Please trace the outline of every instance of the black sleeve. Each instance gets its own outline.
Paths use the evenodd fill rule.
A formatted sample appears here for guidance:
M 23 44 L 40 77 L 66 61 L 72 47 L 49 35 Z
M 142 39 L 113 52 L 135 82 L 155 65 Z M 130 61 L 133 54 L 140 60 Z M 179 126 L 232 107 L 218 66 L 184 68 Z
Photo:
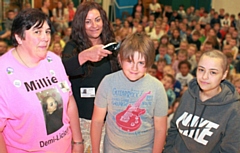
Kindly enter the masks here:
M 65 68 L 66 72 L 68 76 L 75 76 L 84 74 L 83 68 L 84 67 L 80 65 L 78 58 L 78 54 L 76 55 L 75 56 L 73 52 L 76 47 L 76 44 L 74 42 L 70 41 L 65 45 L 63 52 L 62 53 L 62 61 Z

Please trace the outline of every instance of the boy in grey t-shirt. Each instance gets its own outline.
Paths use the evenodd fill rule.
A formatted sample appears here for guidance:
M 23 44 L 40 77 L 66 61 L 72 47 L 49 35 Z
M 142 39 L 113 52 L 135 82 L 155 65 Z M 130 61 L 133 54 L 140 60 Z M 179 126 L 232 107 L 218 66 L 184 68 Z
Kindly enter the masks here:
M 168 108 L 166 92 L 161 82 L 155 78 L 146 73 L 148 68 L 153 64 L 155 55 L 153 42 L 149 37 L 143 34 L 132 34 L 125 39 L 120 47 L 119 56 L 119 61 L 123 70 L 106 76 L 100 84 L 96 95 L 95 102 L 94 111 L 92 119 L 91 131 L 92 151 L 94 153 L 99 151 L 100 138 L 106 112 L 108 112 L 106 120 L 106 133 L 104 141 L 104 153 L 121 152 L 162 152 L 163 146 L 165 142 L 167 113 Z

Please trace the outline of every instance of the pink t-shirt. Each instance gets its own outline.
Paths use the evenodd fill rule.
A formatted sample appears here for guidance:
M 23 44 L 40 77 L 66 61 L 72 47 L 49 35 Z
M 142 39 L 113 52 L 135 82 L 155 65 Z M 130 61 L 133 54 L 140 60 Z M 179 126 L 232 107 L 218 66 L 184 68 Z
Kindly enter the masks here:
M 69 126 L 69 118 L 67 114 L 67 106 L 70 94 L 72 96 L 71 86 L 60 58 L 51 52 L 48 52 L 46 59 L 42 60 L 39 65 L 33 68 L 29 68 L 21 64 L 13 57 L 12 53 L 13 49 L 0 57 L 0 104 L 0 130 L 3 134 L 7 149 L 9 153 L 23 153 L 28 152 L 41 153 L 46 152 L 57 153 L 62 152 L 66 153 L 71 151 L 71 144 L 72 134 Z

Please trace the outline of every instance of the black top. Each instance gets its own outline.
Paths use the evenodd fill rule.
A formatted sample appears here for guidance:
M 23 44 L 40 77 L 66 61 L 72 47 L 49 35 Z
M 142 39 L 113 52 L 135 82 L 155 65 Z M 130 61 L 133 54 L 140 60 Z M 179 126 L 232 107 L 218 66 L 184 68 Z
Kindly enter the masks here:
M 47 14 L 49 18 L 53 17 L 52 11 L 50 10 L 48 10 L 48 14 Z M 42 8 L 39 8 L 39 10 L 43 11 Z
M 195 41 L 192 39 L 191 39 L 187 42 L 190 44 L 195 44 L 196 45 L 198 50 L 200 50 L 201 45 L 201 41 L 197 40 Z
M 79 117 L 82 118 L 91 120 L 93 111 L 95 97 L 87 98 L 81 97 L 80 94 L 80 88 L 95 88 L 95 94 L 100 83 L 104 76 L 110 73 L 111 73 L 111 67 L 110 62 L 107 58 L 103 58 L 101 61 L 93 63 L 89 72 L 89 66 L 87 66 L 87 64 L 80 65 L 78 59 L 78 55 L 77 55 L 70 57 L 71 54 L 72 56 L 73 51 L 76 46 L 72 41 L 69 41 L 66 45 L 63 52 L 63 63 L 70 80 L 72 87 L 73 95 L 77 103 Z

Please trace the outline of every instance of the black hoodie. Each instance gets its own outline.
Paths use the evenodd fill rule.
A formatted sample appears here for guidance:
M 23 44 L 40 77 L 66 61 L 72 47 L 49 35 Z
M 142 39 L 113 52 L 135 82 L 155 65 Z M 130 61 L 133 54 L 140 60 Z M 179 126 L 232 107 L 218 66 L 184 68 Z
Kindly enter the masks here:
M 222 81 L 221 85 L 222 91 L 217 95 L 203 102 L 200 100 L 199 93 L 200 89 L 195 78 L 189 84 L 189 88 L 184 94 L 181 99 L 180 104 L 171 122 L 171 126 L 168 131 L 167 141 L 163 153 L 221 153 L 225 152 L 232 153 L 240 153 L 240 108 L 239 95 L 232 84 L 227 81 Z

